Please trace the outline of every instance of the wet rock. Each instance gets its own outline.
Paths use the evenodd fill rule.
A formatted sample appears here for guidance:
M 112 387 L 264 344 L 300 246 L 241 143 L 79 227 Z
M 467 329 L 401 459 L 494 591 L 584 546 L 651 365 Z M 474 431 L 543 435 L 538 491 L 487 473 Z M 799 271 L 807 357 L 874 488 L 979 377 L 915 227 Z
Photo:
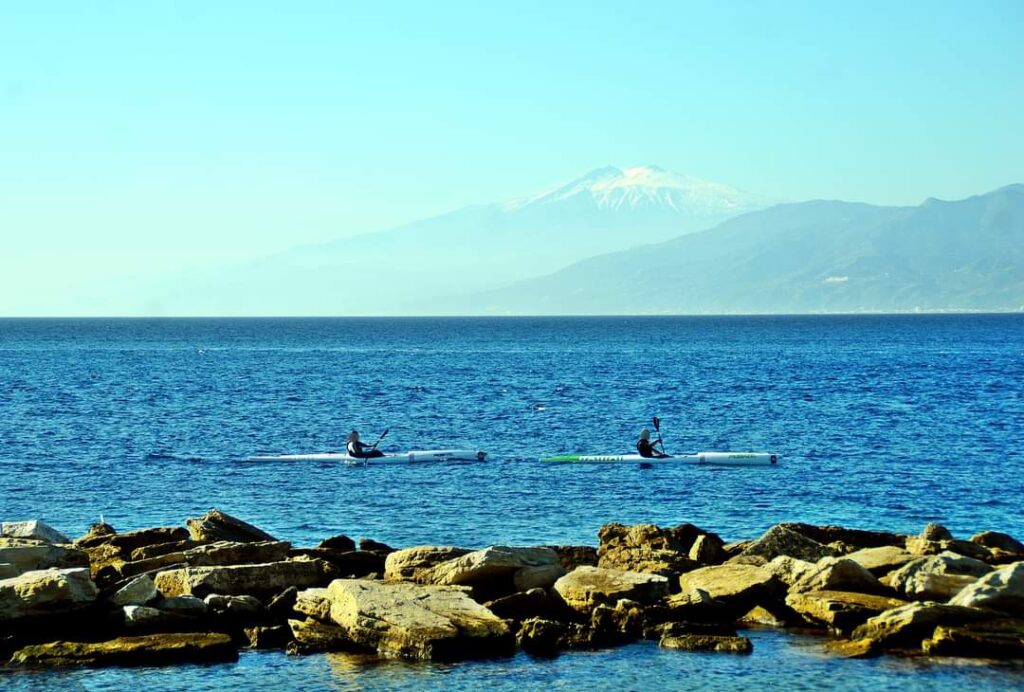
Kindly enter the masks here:
M 261 564 L 220 566 L 189 567 L 159 572 L 154 580 L 160 592 L 166 596 L 191 595 L 202 597 L 212 594 L 239 595 L 244 594 L 268 598 L 291 585 L 301 589 L 321 584 L 323 571 L 320 561 L 308 561 L 289 561 Z
M 375 650 L 381 657 L 439 660 L 485 657 L 512 653 L 514 639 L 505 622 L 471 599 L 463 588 L 448 586 L 429 586 L 405 583 L 384 583 L 361 580 L 335 580 L 328 588 L 332 621 L 346 631 L 349 638 L 366 649 Z
M 499 617 L 507 620 L 522 621 L 532 618 L 553 618 L 557 612 L 557 607 L 544 588 L 535 588 L 524 592 L 519 592 L 490 601 L 484 604 L 486 608 Z
M 748 654 L 754 650 L 751 641 L 745 637 L 729 637 L 709 635 L 686 634 L 688 635 L 670 636 L 661 639 L 659 646 L 663 648 L 701 652 L 718 652 Z
M 281 620 L 285 619 L 294 612 L 294 607 L 298 599 L 299 590 L 295 587 L 291 586 L 275 596 L 267 603 L 267 609 L 272 616 Z
M 977 608 L 985 608 L 1009 614 L 1018 617 L 1024 617 L 1024 562 L 1018 562 L 1000 568 L 987 574 L 955 595 L 949 602 L 951 606 L 961 606 Z
M 0 538 L 0 563 L 10 564 L 19 573 L 55 568 L 62 569 L 89 566 L 89 556 L 83 551 L 72 547 L 55 545 L 41 540 L 22 538 Z
M 748 565 L 725 564 L 695 570 L 679 577 L 682 594 L 701 590 L 728 611 L 731 618 L 737 618 L 756 606 L 775 599 L 781 599 L 785 586 L 771 573 L 761 568 Z M 668 599 L 669 606 L 674 606 L 673 599 Z
M 672 618 L 676 620 L 699 622 L 724 621 L 729 621 L 735 616 L 735 612 L 727 604 L 714 599 L 705 589 L 687 586 L 683 590 L 669 597 L 665 602 L 666 606 L 672 614 Z
M 516 638 L 519 648 L 533 656 L 550 658 L 557 656 L 567 631 L 566 625 L 557 621 L 537 617 L 525 620 L 519 628 Z
M 385 562 L 385 578 L 394 581 L 409 581 L 421 583 L 428 583 L 432 578 L 433 568 L 437 565 L 449 560 L 462 556 L 471 551 L 453 546 L 418 546 L 393 552 L 388 555 Z
M 249 648 L 262 650 L 277 649 L 284 649 L 293 639 L 292 633 L 289 627 L 285 625 L 273 625 L 271 626 L 257 626 L 245 628 L 244 633 L 249 643 Z
M 822 558 L 836 556 L 835 550 L 814 540 L 781 525 L 777 525 L 768 529 L 762 537 L 744 549 L 741 555 L 760 557 L 768 561 L 783 555 L 811 562 L 816 562 Z
M 356 550 L 356 544 L 352 539 L 344 535 L 338 535 L 325 539 L 318 544 L 317 548 L 341 551 L 342 552 L 350 552 Z
M 899 592 L 914 600 L 933 600 L 946 601 L 978 578 L 992 571 L 992 567 L 984 562 L 946 551 L 937 555 L 915 558 L 888 576 L 887 583 Z
M 599 532 L 598 566 L 604 568 L 658 574 L 668 577 L 673 577 L 697 567 L 698 563 L 690 557 L 690 551 L 699 536 L 709 535 L 703 551 L 716 557 L 723 555 L 722 542 L 718 537 L 690 524 L 682 524 L 673 528 L 664 528 L 649 524 L 626 526 L 615 523 L 603 525 Z
M 950 656 L 995 659 L 1024 659 L 1024 620 L 1016 619 L 1003 619 L 986 622 L 972 623 L 960 626 L 938 626 L 930 639 L 925 640 L 922 646 L 925 653 L 937 656 Z
M 573 545 L 554 545 L 550 546 L 545 546 L 552 550 L 558 555 L 559 561 L 566 573 L 570 572 L 580 566 L 597 566 L 598 562 L 598 556 L 597 549 L 591 546 Z
M 264 605 L 257 598 L 247 595 L 233 595 L 211 594 L 204 598 L 205 605 L 209 612 L 219 617 L 241 622 L 255 622 L 265 618 L 266 612 Z
M 989 549 L 995 549 L 1011 555 L 1015 555 L 1024 556 L 1024 544 L 1005 533 L 990 531 L 986 531 L 974 535 L 969 540 L 971 542 Z
M 930 541 L 936 541 L 953 540 L 954 538 L 950 531 L 944 526 L 934 523 L 928 523 L 919 535 L 919 538 Z
M 645 609 L 642 604 L 626 599 L 621 599 L 612 607 L 602 604 L 595 607 L 591 613 L 590 623 L 591 639 L 595 646 L 615 646 L 633 641 L 643 636 L 646 622 L 645 615 Z
M 295 653 L 307 654 L 321 652 L 344 651 L 352 651 L 358 648 L 354 642 L 350 639 L 344 629 L 335 624 L 322 622 L 313 618 L 307 618 L 303 620 L 295 619 L 288 619 L 288 627 L 297 645 L 294 649 Z M 289 651 L 294 651 L 290 647 Z
M 387 544 L 367 538 L 359 538 L 358 547 L 359 551 L 373 552 L 386 557 L 389 554 L 396 551 L 396 549 Z
M 237 518 L 214 508 L 199 518 L 191 518 L 186 521 L 188 533 L 193 540 L 200 541 L 260 542 L 265 541 L 276 541 L 274 537 L 258 528 Z
M 856 639 L 854 640 L 838 640 L 827 642 L 824 647 L 824 650 L 831 655 L 839 658 L 860 659 L 876 657 L 881 653 L 881 649 L 875 641 L 870 639 Z
M 855 561 L 876 577 L 881 577 L 899 568 L 913 560 L 914 556 L 901 547 L 893 546 L 881 546 L 883 547 L 865 548 L 846 555 L 846 558 Z
M 159 593 L 153 580 L 149 576 L 143 575 L 131 580 L 112 595 L 110 599 L 111 603 L 121 606 L 138 605 L 144 605 L 159 597 Z
M 552 587 L 553 595 L 570 609 L 578 613 L 587 614 L 599 604 L 612 605 L 624 598 L 646 604 L 652 603 L 667 595 L 669 590 L 668 579 L 662 575 L 584 566 L 576 569 L 562 577 Z
M 853 633 L 853 639 L 872 639 L 880 646 L 887 648 L 907 647 L 919 648 L 923 639 L 930 637 L 935 628 L 940 625 L 959 625 L 993 618 L 991 614 L 974 608 L 928 602 L 915 602 L 883 612 L 867 620 L 864 624 L 856 628 Z
M 902 535 L 889 532 L 854 529 L 831 525 L 823 526 L 818 526 L 801 523 L 784 523 L 779 526 L 801 534 L 823 545 L 840 544 L 856 550 L 889 546 L 903 547 L 906 537 Z
M 185 663 L 205 663 L 235 661 L 238 657 L 237 651 L 228 634 L 198 633 L 162 634 L 137 637 L 121 637 L 110 641 L 86 643 L 61 641 L 25 647 L 14 654 L 11 662 L 17 665 L 48 666 L 146 666 Z
M 858 563 L 847 558 L 823 558 L 807 571 L 802 574 L 790 587 L 790 592 L 829 591 L 846 591 L 869 594 L 889 594 L 890 590 Z
M 779 629 L 803 624 L 803 620 L 799 618 L 787 618 L 779 615 L 761 606 L 755 606 L 739 619 L 740 622 L 765 626 Z
M 68 544 L 72 542 L 67 536 L 39 520 L 28 520 L 30 521 L 7 522 L 0 523 L 0 536 L 11 538 L 22 538 L 38 540 L 53 544 Z
M 88 569 L 84 568 L 58 569 L 53 568 L 43 570 L 29 571 L 8 579 L 0 580 L 0 622 L 17 620 L 23 618 L 72 611 L 86 606 L 94 602 L 98 594 L 98 590 L 91 580 Z
M 842 633 L 848 633 L 871 618 L 883 612 L 905 605 L 905 601 L 883 596 L 849 592 L 824 590 L 799 593 L 790 593 L 786 598 L 786 604 L 812 624 L 827 627 Z

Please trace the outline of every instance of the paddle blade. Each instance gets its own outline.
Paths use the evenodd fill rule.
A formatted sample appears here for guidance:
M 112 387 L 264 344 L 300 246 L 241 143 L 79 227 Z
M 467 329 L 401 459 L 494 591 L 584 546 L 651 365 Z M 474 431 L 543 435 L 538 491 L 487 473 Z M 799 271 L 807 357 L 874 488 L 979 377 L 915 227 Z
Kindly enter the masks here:
M 390 428 L 386 428 L 380 436 L 380 440 L 384 439 L 384 437 L 386 437 L 389 432 Z
M 653 419 L 653 426 L 655 430 L 660 432 L 660 421 L 659 417 L 655 416 Z

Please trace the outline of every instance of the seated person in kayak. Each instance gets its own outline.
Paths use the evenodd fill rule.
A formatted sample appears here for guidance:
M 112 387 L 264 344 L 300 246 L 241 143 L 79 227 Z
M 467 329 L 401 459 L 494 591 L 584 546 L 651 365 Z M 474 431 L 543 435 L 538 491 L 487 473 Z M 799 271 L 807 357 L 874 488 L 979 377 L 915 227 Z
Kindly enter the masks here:
M 374 458 L 383 457 L 384 453 L 370 445 L 360 441 L 358 432 L 354 430 L 347 436 L 346 449 L 347 453 L 350 457 L 357 458 Z
M 644 458 L 668 458 L 668 455 L 655 449 L 650 440 L 650 431 L 645 428 L 640 432 L 640 438 L 636 444 L 636 448 L 640 456 Z

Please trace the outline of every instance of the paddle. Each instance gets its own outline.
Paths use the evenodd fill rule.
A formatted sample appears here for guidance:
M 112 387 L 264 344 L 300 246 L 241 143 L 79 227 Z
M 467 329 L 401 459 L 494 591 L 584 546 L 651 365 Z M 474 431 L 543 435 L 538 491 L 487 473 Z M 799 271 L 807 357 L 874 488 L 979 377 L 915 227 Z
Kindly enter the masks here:
M 654 428 L 658 435 L 657 443 L 661 445 L 661 450 L 663 454 L 666 454 L 662 438 L 660 431 L 660 420 L 658 416 L 654 416 L 653 420 L 653 424 Z
M 390 428 L 386 428 L 377 439 L 369 449 L 371 452 L 376 449 L 380 442 L 386 437 L 389 432 Z M 368 463 L 369 457 L 363 457 L 363 464 L 365 467 Z

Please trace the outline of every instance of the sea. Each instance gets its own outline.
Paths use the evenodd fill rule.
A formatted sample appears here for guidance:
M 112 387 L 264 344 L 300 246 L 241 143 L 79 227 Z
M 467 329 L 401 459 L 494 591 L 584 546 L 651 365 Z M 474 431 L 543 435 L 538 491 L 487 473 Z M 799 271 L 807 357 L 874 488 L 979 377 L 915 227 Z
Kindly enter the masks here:
M 340 533 L 395 545 L 595 544 L 604 523 L 696 524 L 729 540 L 754 539 L 775 523 L 790 521 L 917 533 L 929 522 L 939 522 L 963 539 L 980 530 L 1000 530 L 1024 539 L 1024 314 L 713 317 L 117 319 L 0 319 L 0 520 L 40 519 L 74 537 L 101 519 L 121 530 L 176 525 L 216 507 L 303 547 Z M 0 672 L 0 686 L 15 689 L 469 689 L 746 689 L 768 686 L 789 689 L 1021 689 L 1024 667 L 921 659 L 836 660 L 821 654 L 821 638 L 754 629 L 751 656 L 681 653 L 644 642 L 609 651 L 570 653 L 550 662 L 526 656 L 451 665 L 375 661 L 344 654 L 297 658 L 274 652 L 243 652 L 237 664 L 90 671 Z M 538 460 L 550 454 L 630 452 L 641 429 L 656 416 L 668 452 L 763 451 L 780 455 L 778 466 L 758 468 L 550 464 Z M 251 455 L 339 451 L 353 428 L 388 451 L 447 448 L 486 449 L 487 462 L 351 467 L 328 462 L 249 462 Z

